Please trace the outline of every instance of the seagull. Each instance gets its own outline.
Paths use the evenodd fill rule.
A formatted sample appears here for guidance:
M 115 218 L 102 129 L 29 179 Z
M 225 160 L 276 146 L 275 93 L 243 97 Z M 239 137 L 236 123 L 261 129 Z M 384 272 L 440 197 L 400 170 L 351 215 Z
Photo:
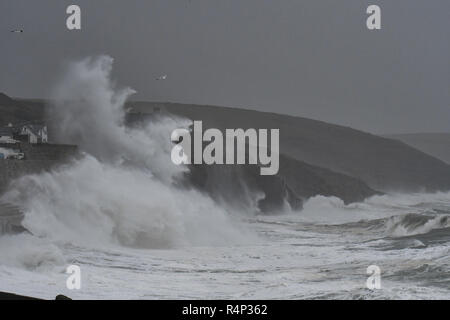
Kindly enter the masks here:
M 12 33 L 23 33 L 24 31 L 20 29 L 21 30 L 11 30 Z
M 167 75 L 164 75 L 160 76 L 157 78 L 155 79 L 158 80 L 166 80 L 167 79 Z

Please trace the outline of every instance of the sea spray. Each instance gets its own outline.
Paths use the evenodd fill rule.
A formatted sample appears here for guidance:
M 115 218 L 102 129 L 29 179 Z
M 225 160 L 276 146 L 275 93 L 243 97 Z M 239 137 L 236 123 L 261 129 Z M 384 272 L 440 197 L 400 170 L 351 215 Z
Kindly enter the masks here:
M 11 235 L 4 235 L 0 236 L 0 265 L 4 266 L 24 268 L 24 269 L 31 270 L 44 271 L 55 266 L 60 266 L 64 264 L 65 260 L 59 248 L 45 239 L 39 239 L 27 233 L 21 233 L 23 234 Z
M 86 155 L 83 159 L 78 160 L 71 165 L 57 169 L 49 173 L 27 176 L 15 182 L 11 191 L 6 194 L 5 199 L 10 202 L 23 204 L 27 212 L 23 225 L 36 236 L 86 245 L 106 245 L 110 243 L 136 247 L 157 248 L 190 245 L 216 245 L 235 243 L 243 238 L 238 229 L 234 228 L 226 212 L 220 208 L 210 199 L 194 190 L 183 190 L 167 185 L 138 169 L 102 163 L 92 156 Z
M 194 190 L 181 189 L 172 184 L 174 178 L 180 175 L 187 169 L 173 165 L 170 161 L 170 132 L 181 125 L 190 125 L 188 120 L 176 118 L 163 118 L 140 129 L 126 127 L 124 121 L 125 116 L 124 103 L 133 90 L 116 88 L 111 81 L 112 59 L 106 55 L 71 63 L 55 90 L 55 101 L 50 110 L 57 140 L 66 143 L 76 143 L 85 153 L 83 157 L 48 173 L 26 176 L 14 182 L 11 188 L 3 198 L 7 202 L 20 204 L 26 213 L 23 224 L 34 235 L 72 243 L 81 243 L 89 246 L 113 244 L 145 248 L 161 248 L 190 245 L 218 245 L 239 243 L 248 239 L 246 233 L 238 227 L 227 212 L 208 197 Z
M 105 163 L 120 163 L 125 161 L 137 167 L 151 170 L 152 174 L 159 179 L 170 182 L 173 177 L 187 169 L 175 166 L 169 162 L 171 149 L 170 134 L 173 129 L 179 126 L 184 127 L 190 124 L 190 120 L 173 117 L 166 117 L 141 128 L 128 128 L 125 124 L 125 113 L 124 104 L 127 98 L 136 91 L 129 88 L 117 88 L 111 79 L 113 59 L 107 56 L 90 57 L 77 62 L 70 63 L 54 90 L 54 98 L 48 112 L 54 128 L 54 139 L 63 143 L 77 144 L 81 149 Z

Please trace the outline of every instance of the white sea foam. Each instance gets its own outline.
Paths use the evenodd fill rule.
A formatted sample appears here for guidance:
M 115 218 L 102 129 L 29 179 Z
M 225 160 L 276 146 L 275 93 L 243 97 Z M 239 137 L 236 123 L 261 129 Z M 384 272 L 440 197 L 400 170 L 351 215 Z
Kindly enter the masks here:
M 4 235 L 0 237 L 0 265 L 24 268 L 30 270 L 43 270 L 47 268 L 64 264 L 65 260 L 60 250 L 57 246 L 44 239 L 38 239 L 31 235 L 23 233 L 25 234 L 11 235 Z
M 444 225 L 441 218 L 450 212 L 450 193 L 374 196 L 361 203 L 346 204 L 339 198 L 316 196 L 306 201 L 303 210 L 280 215 L 254 218 L 246 214 L 247 223 L 237 222 L 227 209 L 197 191 L 181 189 L 172 183 L 184 171 L 170 162 L 170 132 L 175 128 L 189 125 L 189 121 L 177 118 L 164 118 L 141 129 L 129 129 L 124 126 L 123 103 L 133 90 L 117 89 L 111 82 L 112 59 L 108 57 L 86 59 L 70 65 L 54 94 L 59 102 L 53 106 L 54 120 L 61 125 L 58 131 L 61 142 L 76 142 L 85 153 L 83 157 L 48 173 L 23 177 L 15 182 L 2 200 L 20 205 L 26 212 L 24 225 L 32 234 L 0 236 L 0 289 L 47 298 L 63 293 L 74 298 L 235 298 L 239 299 L 302 298 L 378 299 L 425 298 L 450 298 L 447 282 L 450 267 L 448 242 L 441 245 L 429 245 L 424 239 L 391 239 L 392 231 L 400 236 L 422 233 Z M 80 264 L 82 272 L 82 290 L 67 291 L 63 266 L 70 263 Z M 372 292 L 365 288 L 367 265 L 378 264 L 382 271 L 382 290 Z M 414 223 L 412 228 L 407 214 L 432 216 L 436 205 L 442 212 L 421 224 Z M 369 221 L 376 220 L 377 228 L 369 230 L 366 223 L 357 224 L 360 220 Z M 258 234 L 264 241 L 248 243 L 253 233 Z
M 171 182 L 185 170 L 172 164 L 170 160 L 170 133 L 175 128 L 189 124 L 187 120 L 172 118 L 162 118 L 142 129 L 127 129 L 124 123 L 124 101 L 133 91 L 129 89 L 116 89 L 111 80 L 112 58 L 101 56 L 70 64 L 66 73 L 55 90 L 55 103 L 52 109 L 52 115 L 57 128 L 56 133 L 61 141 L 67 143 L 77 143 L 86 154 L 80 159 L 47 173 L 23 177 L 15 182 L 4 197 L 5 201 L 20 205 L 26 212 L 24 226 L 35 235 L 57 240 L 96 245 L 104 245 L 108 243 L 150 248 L 196 245 L 212 245 L 235 244 L 246 239 L 246 234 L 235 225 L 226 211 L 206 196 L 194 190 L 184 190 L 174 186 Z

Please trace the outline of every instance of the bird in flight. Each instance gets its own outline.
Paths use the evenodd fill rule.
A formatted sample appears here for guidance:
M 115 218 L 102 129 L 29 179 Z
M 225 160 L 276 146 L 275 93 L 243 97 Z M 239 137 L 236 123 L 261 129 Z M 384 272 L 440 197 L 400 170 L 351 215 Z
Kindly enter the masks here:
M 156 80 L 166 80 L 167 79 L 167 75 L 164 75 L 157 77 Z
M 11 30 L 12 33 L 21 33 L 25 32 L 21 29 L 16 29 L 18 30 Z

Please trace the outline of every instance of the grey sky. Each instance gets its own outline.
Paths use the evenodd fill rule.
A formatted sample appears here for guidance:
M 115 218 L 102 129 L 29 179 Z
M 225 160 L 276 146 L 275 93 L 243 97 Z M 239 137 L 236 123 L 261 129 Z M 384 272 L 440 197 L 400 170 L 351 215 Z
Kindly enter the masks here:
M 303 116 L 345 125 L 376 133 L 426 132 L 450 131 L 450 0 L 370 0 L 170 0 L 130 0 L 60 1 L 1 0 L 0 5 L 0 90 L 12 96 L 29 97 L 47 97 L 65 61 L 103 53 L 115 58 L 114 76 L 119 84 L 130 86 L 139 92 L 132 99 L 226 105 Z M 82 12 L 82 31 L 67 31 L 65 9 L 71 3 L 80 5 Z M 368 4 L 379 4 L 382 10 L 382 31 L 368 31 L 365 25 Z M 160 74 L 168 74 L 168 81 L 154 81 Z M 24 28 L 24 34 L 9 33 L 9 29 Z

